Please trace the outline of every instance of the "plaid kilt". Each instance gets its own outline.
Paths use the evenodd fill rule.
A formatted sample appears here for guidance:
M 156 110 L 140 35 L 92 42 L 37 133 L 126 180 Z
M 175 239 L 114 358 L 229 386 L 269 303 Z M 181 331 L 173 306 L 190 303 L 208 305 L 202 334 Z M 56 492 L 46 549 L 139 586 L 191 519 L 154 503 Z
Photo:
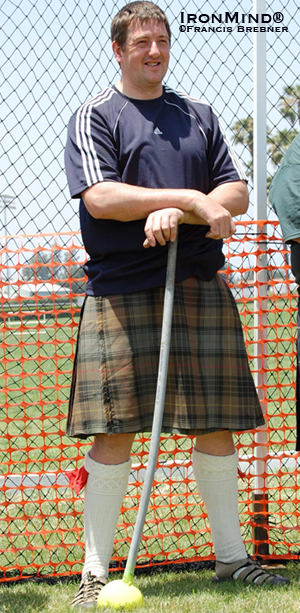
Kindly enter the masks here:
M 232 431 L 250 430 L 265 423 L 248 363 L 240 320 L 233 296 L 221 276 L 217 274 L 212 281 L 206 282 L 194 277 L 175 284 L 174 307 L 167 386 L 162 431 L 194 435 L 225 429 Z M 74 365 L 67 428 L 67 435 L 82 438 L 98 433 L 151 432 L 157 377 L 164 296 L 164 287 L 139 292 L 95 297 L 87 297 L 83 306 Z

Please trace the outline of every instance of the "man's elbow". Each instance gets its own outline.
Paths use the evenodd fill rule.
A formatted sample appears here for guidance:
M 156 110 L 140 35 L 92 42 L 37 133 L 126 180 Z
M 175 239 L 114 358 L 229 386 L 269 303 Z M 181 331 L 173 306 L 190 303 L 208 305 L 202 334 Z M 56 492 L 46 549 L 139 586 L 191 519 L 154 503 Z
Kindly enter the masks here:
M 107 218 L 107 214 L 106 210 L 107 208 L 107 204 L 104 184 L 98 183 L 88 188 L 81 193 L 81 197 L 87 210 L 92 217 L 96 219 L 103 219 Z
M 249 194 L 246 182 L 242 181 L 241 180 L 239 187 L 239 192 L 240 190 L 239 197 L 239 212 L 238 214 L 242 215 L 246 213 L 248 209 L 249 205 Z

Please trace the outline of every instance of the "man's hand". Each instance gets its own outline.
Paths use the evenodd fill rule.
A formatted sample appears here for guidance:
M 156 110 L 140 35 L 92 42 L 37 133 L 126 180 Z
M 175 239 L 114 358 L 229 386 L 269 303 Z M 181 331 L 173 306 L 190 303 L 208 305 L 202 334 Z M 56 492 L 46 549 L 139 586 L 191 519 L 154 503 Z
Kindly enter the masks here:
M 234 234 L 236 227 L 231 216 L 230 212 L 212 198 L 202 195 L 200 203 L 196 197 L 192 211 L 186 212 L 176 208 L 171 208 L 161 209 L 150 214 L 147 219 L 145 226 L 146 239 L 143 244 L 144 248 L 153 247 L 158 243 L 163 246 L 169 241 L 174 241 L 177 234 L 177 226 L 183 223 L 192 224 L 198 224 L 210 226 L 210 230 L 206 234 L 207 238 L 220 239 L 228 238 Z M 203 204 L 203 197 L 205 201 Z
M 177 233 L 177 228 L 179 224 L 183 223 L 184 219 L 184 213 L 180 209 L 174 208 L 166 208 L 155 211 L 148 216 L 144 229 L 147 238 L 145 240 L 143 244 L 144 248 L 153 247 L 158 243 L 161 245 L 165 245 L 169 241 L 173 242 L 175 240 Z
M 193 196 L 191 206 L 188 210 L 184 206 L 185 216 L 184 223 L 199 224 L 210 226 L 210 230 L 207 232 L 206 236 L 213 239 L 219 239 L 228 238 L 233 235 L 236 229 L 233 221 L 233 217 L 244 214 L 247 210 L 249 200 L 247 187 L 245 181 L 236 181 L 222 184 L 213 189 L 208 195 L 198 192 L 193 191 Z
M 225 208 L 212 197 L 205 195 L 203 203 L 203 196 L 198 203 L 196 197 L 192 215 L 201 220 L 201 223 L 210 226 L 210 230 L 207 232 L 206 237 L 214 239 L 223 239 L 228 238 L 233 235 L 236 230 L 236 228 L 229 210 Z M 186 216 L 187 221 L 189 217 L 189 213 L 188 212 Z M 193 223 L 193 217 L 190 222 Z

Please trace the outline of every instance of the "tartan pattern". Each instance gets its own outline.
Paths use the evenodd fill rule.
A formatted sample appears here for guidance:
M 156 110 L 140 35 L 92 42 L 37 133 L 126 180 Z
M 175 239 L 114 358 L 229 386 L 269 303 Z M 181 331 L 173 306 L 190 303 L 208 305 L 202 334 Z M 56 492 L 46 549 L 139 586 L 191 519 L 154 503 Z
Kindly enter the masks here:
M 206 282 L 194 277 L 175 284 L 174 307 L 167 388 L 162 431 L 193 435 L 223 429 L 234 431 L 249 430 L 265 423 L 249 367 L 239 315 L 232 294 L 219 274 L 212 281 Z M 138 292 L 99 297 L 87 297 L 83 308 L 74 366 L 67 429 L 67 435 L 83 438 L 96 433 L 138 432 L 151 431 L 157 376 L 164 294 L 164 287 Z

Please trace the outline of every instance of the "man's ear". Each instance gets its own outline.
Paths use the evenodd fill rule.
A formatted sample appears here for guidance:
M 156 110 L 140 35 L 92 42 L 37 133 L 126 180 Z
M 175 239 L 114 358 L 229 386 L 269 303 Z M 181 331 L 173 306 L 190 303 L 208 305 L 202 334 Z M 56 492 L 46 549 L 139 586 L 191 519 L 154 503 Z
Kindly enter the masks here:
M 112 44 L 112 47 L 114 55 L 118 63 L 121 63 L 122 57 L 122 49 L 119 43 L 116 43 L 118 42 L 114 40 Z

